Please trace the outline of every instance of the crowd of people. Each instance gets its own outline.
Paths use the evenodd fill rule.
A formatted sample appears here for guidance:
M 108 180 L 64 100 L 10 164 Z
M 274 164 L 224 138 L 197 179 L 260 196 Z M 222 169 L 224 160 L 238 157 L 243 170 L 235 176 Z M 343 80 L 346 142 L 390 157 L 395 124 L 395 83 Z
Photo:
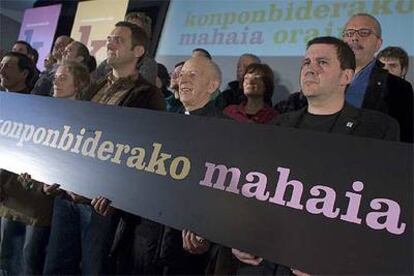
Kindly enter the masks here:
M 25 41 L 17 41 L 11 50 L 1 57 L 0 74 L 0 93 L 20 93 L 95 102 L 100 104 L 141 108 L 180 113 L 184 115 L 223 118 L 240 122 L 264 124 L 394 141 L 413 143 L 413 88 L 404 78 L 408 70 L 408 54 L 400 47 L 387 47 L 376 55 L 382 46 L 381 25 L 375 17 L 364 13 L 353 15 L 345 24 L 342 39 L 331 37 L 316 37 L 308 42 L 299 74 L 301 91 L 292 93 L 287 99 L 277 103 L 271 101 L 274 90 L 274 77 L 272 69 L 257 56 L 251 53 L 241 55 L 237 64 L 237 79 L 229 83 L 226 91 L 221 91 L 221 71 L 207 49 L 194 49 L 189 58 L 175 65 L 171 74 L 148 54 L 148 43 L 151 38 L 151 19 L 142 12 L 133 12 L 126 15 L 125 20 L 116 24 L 107 37 L 107 59 L 98 65 L 85 45 L 67 36 L 57 37 L 51 52 L 44 61 L 45 71 L 39 72 L 36 67 L 38 52 Z M 0 170 L 0 210 L 1 218 L 0 271 L 6 274 L 94 274 L 216 274 L 307 275 L 298 268 L 291 268 L 236 249 L 217 244 L 185 229 L 175 229 L 112 207 L 109 199 L 100 196 L 92 199 L 61 189 L 58 184 L 48 184 L 37 181 L 24 172 L 20 175 L 4 170 Z

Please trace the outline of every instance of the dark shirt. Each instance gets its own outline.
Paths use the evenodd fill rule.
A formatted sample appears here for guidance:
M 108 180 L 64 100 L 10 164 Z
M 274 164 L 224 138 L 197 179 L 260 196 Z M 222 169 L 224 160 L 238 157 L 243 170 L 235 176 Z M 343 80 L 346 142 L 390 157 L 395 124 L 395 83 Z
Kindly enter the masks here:
M 329 115 L 313 115 L 306 119 L 306 122 L 303 121 L 306 114 L 311 115 L 307 112 L 307 108 L 294 112 L 285 113 L 281 115 L 276 119 L 275 124 L 281 126 L 295 128 L 304 128 L 318 131 L 357 136 L 384 140 L 399 141 L 399 126 L 396 120 L 385 114 L 375 111 L 356 108 L 345 102 L 343 107 L 337 114 L 336 118 L 329 118 Z M 317 129 L 312 128 L 317 126 Z
M 305 129 L 318 131 L 325 132 L 332 132 L 332 130 L 340 114 L 340 112 L 334 113 L 336 114 L 326 115 L 315 115 L 310 113 L 306 111 L 299 122 L 297 127 L 301 129 Z

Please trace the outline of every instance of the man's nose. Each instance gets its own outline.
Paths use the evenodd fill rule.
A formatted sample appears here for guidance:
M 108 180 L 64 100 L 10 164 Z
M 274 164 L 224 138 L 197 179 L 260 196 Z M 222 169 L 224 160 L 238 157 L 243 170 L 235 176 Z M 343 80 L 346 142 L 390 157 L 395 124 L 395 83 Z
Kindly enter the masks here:
M 304 74 L 307 75 L 307 74 L 311 74 L 313 75 L 318 73 L 320 69 L 318 64 L 316 62 L 312 62 L 306 66 Z
M 246 84 L 251 85 L 255 84 L 256 82 L 256 80 L 252 79 L 250 79 L 246 81 Z
M 351 37 L 351 41 L 353 41 L 354 43 L 354 41 L 358 42 L 360 37 L 359 36 L 359 35 L 356 31 Z
M 180 84 L 183 83 L 187 82 L 189 79 L 188 75 L 186 74 L 182 74 L 178 76 L 177 79 Z
M 108 50 L 113 50 L 114 48 L 114 43 L 111 41 L 107 41 L 106 44 L 106 46 Z

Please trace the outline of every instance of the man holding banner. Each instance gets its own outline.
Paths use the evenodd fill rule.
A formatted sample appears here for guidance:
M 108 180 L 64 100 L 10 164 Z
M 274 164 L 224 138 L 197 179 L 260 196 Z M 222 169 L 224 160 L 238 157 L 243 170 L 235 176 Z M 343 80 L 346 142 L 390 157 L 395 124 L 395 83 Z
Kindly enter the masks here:
M 75 195 L 75 202 L 61 202 L 59 209 L 54 209 L 53 225 L 50 239 L 49 250 L 45 266 L 44 274 L 77 274 L 80 266 L 82 274 L 91 274 L 96 275 L 109 273 L 107 258 L 112 245 L 114 216 L 104 219 L 94 217 L 98 216 L 89 204 L 91 200 Z M 98 83 L 87 99 L 95 103 L 162 110 L 164 109 L 164 102 L 162 93 L 139 75 L 136 65 L 143 56 L 147 42 L 147 37 L 143 30 L 128 22 L 118 22 L 113 30 L 107 38 L 107 44 L 108 64 L 113 68 L 107 78 Z M 77 221 L 81 229 L 87 229 L 82 231 L 82 248 L 88 248 L 79 252 L 73 252 L 69 244 L 66 251 L 60 241 L 70 240 L 71 236 L 67 236 L 68 231 L 61 231 L 62 227 L 70 227 L 67 221 Z M 76 208 L 76 204 L 83 207 L 78 209 L 81 214 L 82 219 L 73 215 L 72 209 Z M 72 261 L 68 266 L 68 260 L 78 259 L 78 263 Z M 64 201 L 57 197 L 56 201 Z M 81 256 L 73 257 L 80 254 Z
M 308 42 L 306 54 L 302 64 L 300 75 L 300 82 L 303 93 L 307 99 L 308 103 L 308 107 L 297 112 L 287 113 L 278 120 L 278 125 L 327 132 L 338 133 L 378 139 L 397 141 L 399 140 L 399 129 L 398 122 L 387 115 L 374 111 L 357 109 L 345 102 L 345 90 L 352 80 L 355 69 L 355 57 L 350 47 L 343 42 L 335 38 L 329 37 L 318 37 Z
M 395 141 L 399 141 L 399 127 L 397 122 L 390 117 L 379 112 L 357 109 L 345 102 L 345 90 L 351 81 L 355 70 L 355 57 L 350 47 L 342 41 L 333 37 L 318 37 L 308 42 L 307 50 L 303 60 L 300 75 L 300 84 L 303 92 L 308 102 L 308 107 L 295 112 L 283 114 L 277 119 L 276 124 L 280 126 L 331 133 L 335 133 Z M 253 255 L 233 248 L 232 253 L 240 261 L 236 263 L 223 259 L 228 257 L 227 248 L 222 247 L 215 263 L 219 265 L 230 265 L 230 268 L 216 267 L 217 271 L 235 271 L 239 274 L 279 275 L 287 272 L 286 268 L 267 261 L 262 258 Z M 184 248 L 191 252 L 196 252 L 198 248 L 204 248 L 205 244 L 194 241 L 189 248 L 184 242 Z M 293 274 L 304 275 L 300 270 L 292 269 Z
M 198 248 L 194 251 L 190 249 L 197 247 L 192 245 L 196 238 L 195 234 L 186 230 L 182 232 L 143 218 L 136 218 L 135 229 L 131 231 L 134 223 L 134 215 L 124 214 L 125 221 L 122 235 L 117 235 L 119 242 L 115 240 L 115 244 L 118 248 L 120 259 L 117 264 L 117 273 L 150 274 L 159 274 L 164 273 L 178 275 L 203 274 L 208 260 L 208 255 L 204 254 L 209 250 L 210 245 L 206 239 L 202 249 Z M 211 60 L 205 57 L 193 57 L 185 62 L 180 73 L 179 88 L 180 98 L 184 107 L 178 112 L 188 115 L 211 117 L 223 117 L 221 112 L 210 99 L 211 94 L 217 90 L 221 82 L 221 72 L 218 66 Z M 109 215 L 112 211 L 108 200 L 102 197 L 93 199 L 92 204 L 97 212 L 103 215 Z M 185 245 L 185 249 L 200 256 L 196 256 L 186 253 L 181 247 L 182 241 Z M 143 240 L 152 245 L 152 249 L 147 249 L 147 245 L 137 242 Z M 132 253 L 126 249 L 133 240 Z
M 0 169 L 0 212 L 2 225 L 1 230 L 0 255 L 0 274 L 3 272 L 7 274 L 39 274 L 42 272 L 46 246 L 50 227 L 52 201 L 48 197 L 44 195 L 39 187 L 28 187 L 22 184 L 16 174 Z M 0 90 L 3 89 L 10 93 L 29 94 L 37 77 L 35 65 L 27 55 L 19 52 L 10 52 L 5 54 L 0 63 Z
M 155 85 L 155 81 L 157 74 L 157 64 L 153 58 L 146 52 L 144 56 L 137 65 L 140 75 L 151 84 Z M 151 39 L 152 31 L 151 27 L 152 21 L 149 16 L 142 12 L 131 12 L 126 15 L 124 20 L 127 22 L 133 23 L 144 30 L 149 40 Z M 102 61 L 96 69 L 95 76 L 96 80 L 100 80 L 106 76 L 111 70 L 111 66 L 109 65 L 107 60 Z

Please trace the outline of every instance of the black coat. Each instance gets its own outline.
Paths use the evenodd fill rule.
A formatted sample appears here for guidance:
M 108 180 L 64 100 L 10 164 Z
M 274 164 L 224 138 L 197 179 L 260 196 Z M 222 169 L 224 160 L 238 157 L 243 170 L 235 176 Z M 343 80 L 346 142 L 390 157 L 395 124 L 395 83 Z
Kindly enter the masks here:
M 414 101 L 413 96 L 413 89 L 410 83 L 400 78 L 388 73 L 388 71 L 382 69 L 383 65 L 381 62 L 377 61 L 371 73 L 369 82 L 362 105 L 362 108 L 380 111 L 389 115 L 398 121 L 400 125 L 400 133 L 401 141 L 406 142 L 413 143 L 413 132 L 414 127 L 413 119 L 414 115 L 413 110 L 413 105 Z
M 165 226 L 161 245 L 160 256 L 159 258 L 164 270 L 163 271 L 163 275 L 194 275 L 213 274 L 209 272 L 212 268 L 211 262 L 215 258 L 211 257 L 216 253 L 217 245 L 213 244 L 208 252 L 200 255 L 196 255 L 186 252 L 183 248 L 183 244 L 181 230 L 178 230 Z M 225 118 L 223 114 L 216 105 L 214 101 L 209 101 L 204 107 L 190 112 L 190 116 L 198 116 L 218 118 Z M 182 114 L 185 113 L 185 109 L 183 105 L 177 112 Z
M 399 127 L 397 121 L 390 117 L 377 111 L 358 109 L 346 103 L 343 108 L 331 131 L 332 133 L 341 134 L 386 140 L 399 141 Z M 264 260 L 260 265 L 256 266 L 248 265 L 237 261 L 236 264 L 237 275 L 290 275 L 290 268 Z M 282 114 L 276 119 L 275 124 L 279 126 L 294 128 L 298 128 L 303 117 L 308 107 L 306 107 L 298 111 Z
M 346 102 L 331 132 L 333 133 L 349 135 L 386 140 L 399 141 L 399 126 L 397 121 L 389 116 L 379 112 L 371 110 L 359 109 L 355 108 Z M 307 107 L 298 111 L 282 114 L 276 120 L 275 124 L 280 126 L 297 128 L 304 115 L 307 111 Z

